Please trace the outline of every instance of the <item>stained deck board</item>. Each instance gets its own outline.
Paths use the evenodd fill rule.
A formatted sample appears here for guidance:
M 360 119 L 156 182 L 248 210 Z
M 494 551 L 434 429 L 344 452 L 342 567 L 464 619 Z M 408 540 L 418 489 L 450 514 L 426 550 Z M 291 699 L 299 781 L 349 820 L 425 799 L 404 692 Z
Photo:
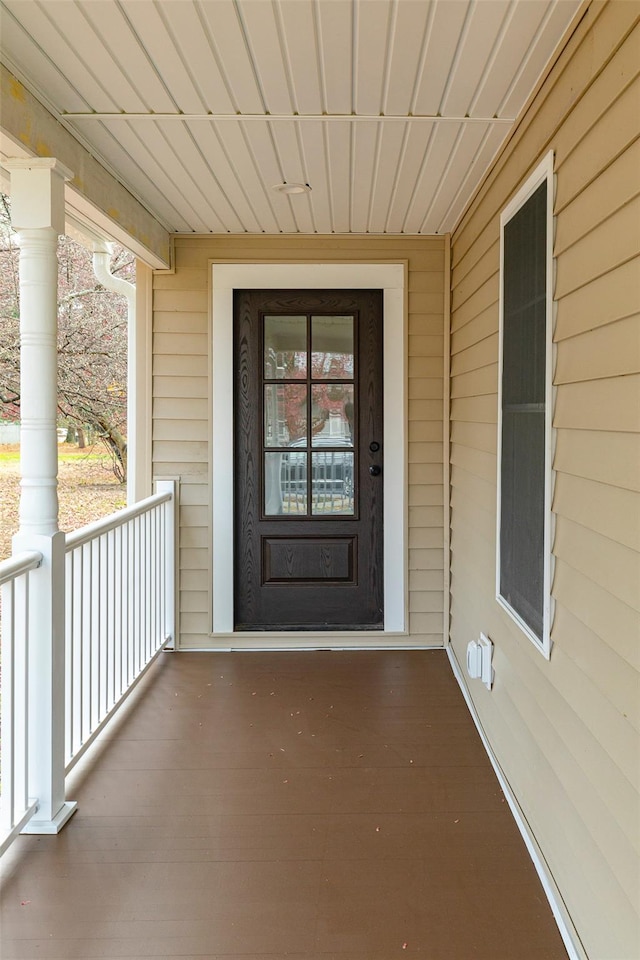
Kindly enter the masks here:
M 105 731 L 97 759 L 74 785 L 79 810 L 59 837 L 21 837 L 5 860 L 0 922 L 2 960 L 151 957 L 296 957 L 300 960 L 382 960 L 404 955 L 440 960 L 474 957 L 478 960 L 566 960 L 566 954 L 544 895 L 451 671 L 444 651 L 355 652 L 186 653 L 163 656 L 120 724 Z

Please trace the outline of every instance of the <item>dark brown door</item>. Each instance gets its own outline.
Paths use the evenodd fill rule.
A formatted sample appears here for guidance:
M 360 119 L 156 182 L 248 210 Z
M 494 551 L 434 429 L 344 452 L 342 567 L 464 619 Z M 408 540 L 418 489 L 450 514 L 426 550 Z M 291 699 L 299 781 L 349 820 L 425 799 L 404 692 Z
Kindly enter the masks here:
M 249 291 L 235 291 L 234 310 L 235 629 L 243 630 L 383 629 L 383 474 L 382 291 Z

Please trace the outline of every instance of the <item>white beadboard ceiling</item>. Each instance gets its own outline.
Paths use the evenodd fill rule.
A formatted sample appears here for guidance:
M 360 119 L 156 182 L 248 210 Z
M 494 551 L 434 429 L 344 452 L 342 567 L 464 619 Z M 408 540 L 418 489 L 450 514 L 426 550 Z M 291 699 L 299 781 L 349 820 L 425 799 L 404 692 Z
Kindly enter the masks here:
M 583 0 L 3 0 L 0 6 L 0 53 L 4 62 L 86 147 L 171 231 L 205 233 L 433 234 L 451 231 L 580 7 Z M 309 183 L 312 192 L 289 198 L 271 187 L 284 181 Z

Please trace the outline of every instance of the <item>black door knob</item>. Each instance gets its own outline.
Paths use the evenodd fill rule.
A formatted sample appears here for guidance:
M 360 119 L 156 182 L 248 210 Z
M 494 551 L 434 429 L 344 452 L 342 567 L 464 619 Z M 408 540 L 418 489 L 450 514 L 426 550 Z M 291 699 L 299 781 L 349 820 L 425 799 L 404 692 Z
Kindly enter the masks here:
M 379 476 L 381 473 L 381 468 L 378 464 L 374 464 L 369 467 L 369 472 L 371 476 L 376 477 L 374 476 Z

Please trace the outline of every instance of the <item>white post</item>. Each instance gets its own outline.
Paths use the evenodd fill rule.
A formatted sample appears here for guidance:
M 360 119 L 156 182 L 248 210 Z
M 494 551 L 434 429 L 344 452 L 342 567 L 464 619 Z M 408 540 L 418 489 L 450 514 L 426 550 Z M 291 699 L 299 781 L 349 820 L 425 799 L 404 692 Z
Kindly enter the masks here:
M 57 833 L 75 810 L 76 803 L 65 802 L 64 768 L 65 660 L 64 608 L 65 588 L 65 536 L 58 528 L 56 411 L 57 407 L 57 236 L 64 232 L 64 181 L 73 175 L 53 157 L 29 160 L 9 160 L 3 164 L 11 173 L 12 220 L 20 241 L 21 415 L 21 478 L 20 529 L 13 539 L 13 551 L 36 550 L 43 555 L 42 565 L 30 575 L 28 679 L 28 795 L 38 801 L 38 811 L 22 832 L 35 833 Z
M 177 623 L 177 605 L 176 601 L 177 589 L 176 571 L 178 511 L 178 481 L 170 479 L 156 480 L 155 487 L 157 493 L 170 493 L 172 498 L 167 505 L 165 514 L 166 524 L 164 551 L 164 564 L 165 606 L 164 615 L 165 621 L 164 638 L 172 640 L 171 649 L 178 650 Z

